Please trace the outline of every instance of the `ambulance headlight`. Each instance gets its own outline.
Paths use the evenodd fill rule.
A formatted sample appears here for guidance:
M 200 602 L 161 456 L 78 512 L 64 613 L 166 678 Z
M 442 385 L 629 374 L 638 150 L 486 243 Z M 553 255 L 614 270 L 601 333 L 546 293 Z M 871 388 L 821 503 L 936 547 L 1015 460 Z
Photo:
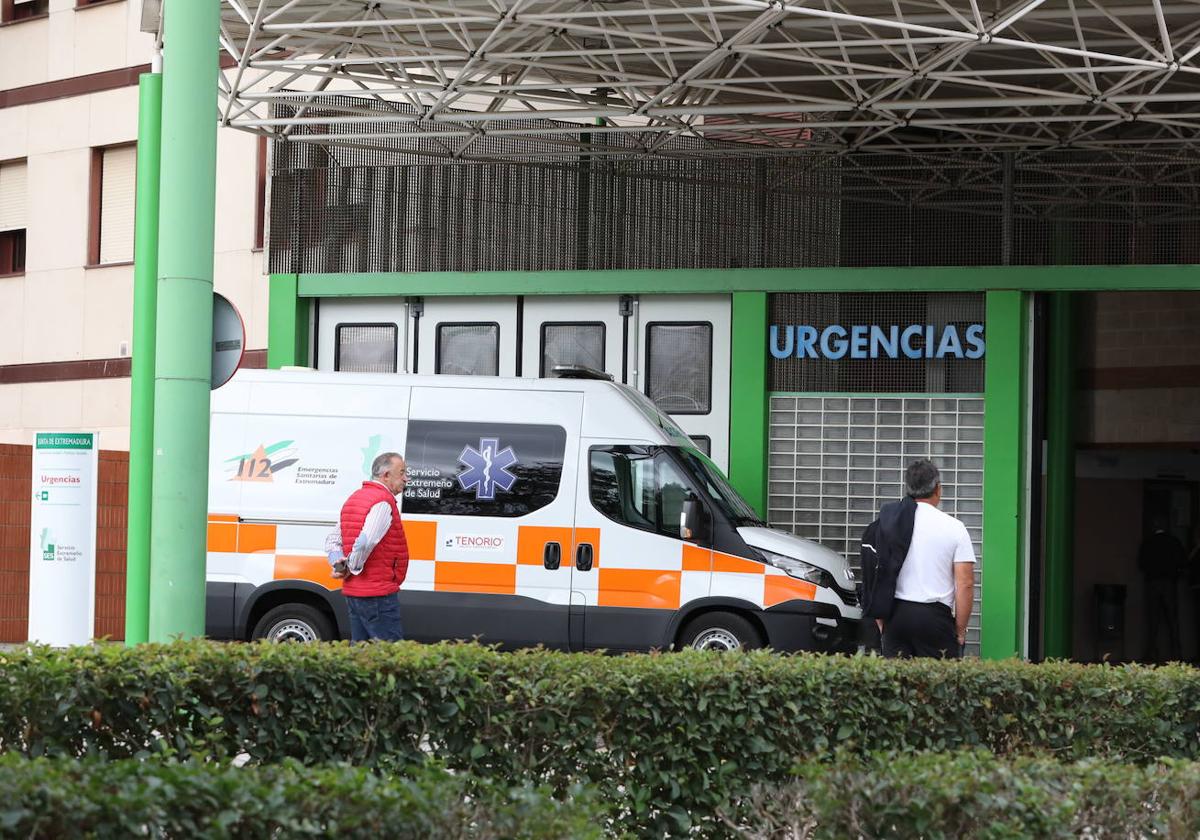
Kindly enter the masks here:
M 837 588 L 831 574 L 825 570 L 806 562 L 772 552 L 758 549 L 765 562 L 783 571 L 791 577 L 809 582 L 819 586 L 830 588 Z

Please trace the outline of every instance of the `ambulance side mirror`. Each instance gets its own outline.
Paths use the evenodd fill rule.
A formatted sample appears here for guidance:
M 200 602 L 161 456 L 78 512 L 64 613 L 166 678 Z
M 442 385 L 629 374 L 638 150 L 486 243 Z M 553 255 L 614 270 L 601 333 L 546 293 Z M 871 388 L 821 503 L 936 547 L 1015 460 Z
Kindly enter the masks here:
M 695 542 L 705 542 L 708 538 L 708 522 L 704 506 L 694 494 L 688 493 L 684 500 L 680 515 L 680 537 L 685 540 Z

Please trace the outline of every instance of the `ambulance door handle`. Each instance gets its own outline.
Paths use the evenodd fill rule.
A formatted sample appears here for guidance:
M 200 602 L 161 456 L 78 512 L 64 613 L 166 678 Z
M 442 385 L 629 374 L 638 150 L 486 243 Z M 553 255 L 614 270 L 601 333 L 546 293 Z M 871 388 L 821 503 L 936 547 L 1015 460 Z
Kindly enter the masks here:
M 547 542 L 545 545 L 543 563 L 545 569 L 550 570 L 559 570 L 561 563 L 561 545 L 557 542 Z
M 575 561 L 576 568 L 580 571 L 586 572 L 591 570 L 593 566 L 593 549 L 591 544 L 585 543 L 580 543 L 577 547 Z

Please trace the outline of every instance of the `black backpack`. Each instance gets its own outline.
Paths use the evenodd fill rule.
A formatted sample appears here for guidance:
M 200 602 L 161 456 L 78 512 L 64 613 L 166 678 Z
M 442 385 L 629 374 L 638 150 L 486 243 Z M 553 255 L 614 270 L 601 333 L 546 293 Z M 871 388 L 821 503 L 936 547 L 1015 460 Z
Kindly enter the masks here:
M 911 544 L 916 508 L 915 500 L 907 498 L 884 505 L 878 518 L 868 525 L 861 538 L 860 555 L 862 584 L 861 601 L 864 619 L 889 619 L 894 611 L 895 591 L 897 579 Z

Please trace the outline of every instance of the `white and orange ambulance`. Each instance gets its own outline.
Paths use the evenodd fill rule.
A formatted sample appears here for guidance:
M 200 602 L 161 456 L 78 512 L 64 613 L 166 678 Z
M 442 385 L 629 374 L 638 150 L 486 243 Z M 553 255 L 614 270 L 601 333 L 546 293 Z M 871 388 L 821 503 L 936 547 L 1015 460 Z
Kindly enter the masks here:
M 410 480 L 400 505 L 412 559 L 400 595 L 405 636 L 416 640 L 471 639 L 513 647 L 540 645 L 567 650 L 644 650 L 669 647 L 855 650 L 860 616 L 854 579 L 846 558 L 813 542 L 767 527 L 679 428 L 638 391 L 598 375 L 566 370 L 561 378 L 527 379 L 283 371 L 243 371 L 213 395 L 209 487 L 207 630 L 212 638 L 317 640 L 349 637 L 344 601 L 322 548 L 345 498 L 361 484 L 377 454 L 396 450 L 407 459 Z

